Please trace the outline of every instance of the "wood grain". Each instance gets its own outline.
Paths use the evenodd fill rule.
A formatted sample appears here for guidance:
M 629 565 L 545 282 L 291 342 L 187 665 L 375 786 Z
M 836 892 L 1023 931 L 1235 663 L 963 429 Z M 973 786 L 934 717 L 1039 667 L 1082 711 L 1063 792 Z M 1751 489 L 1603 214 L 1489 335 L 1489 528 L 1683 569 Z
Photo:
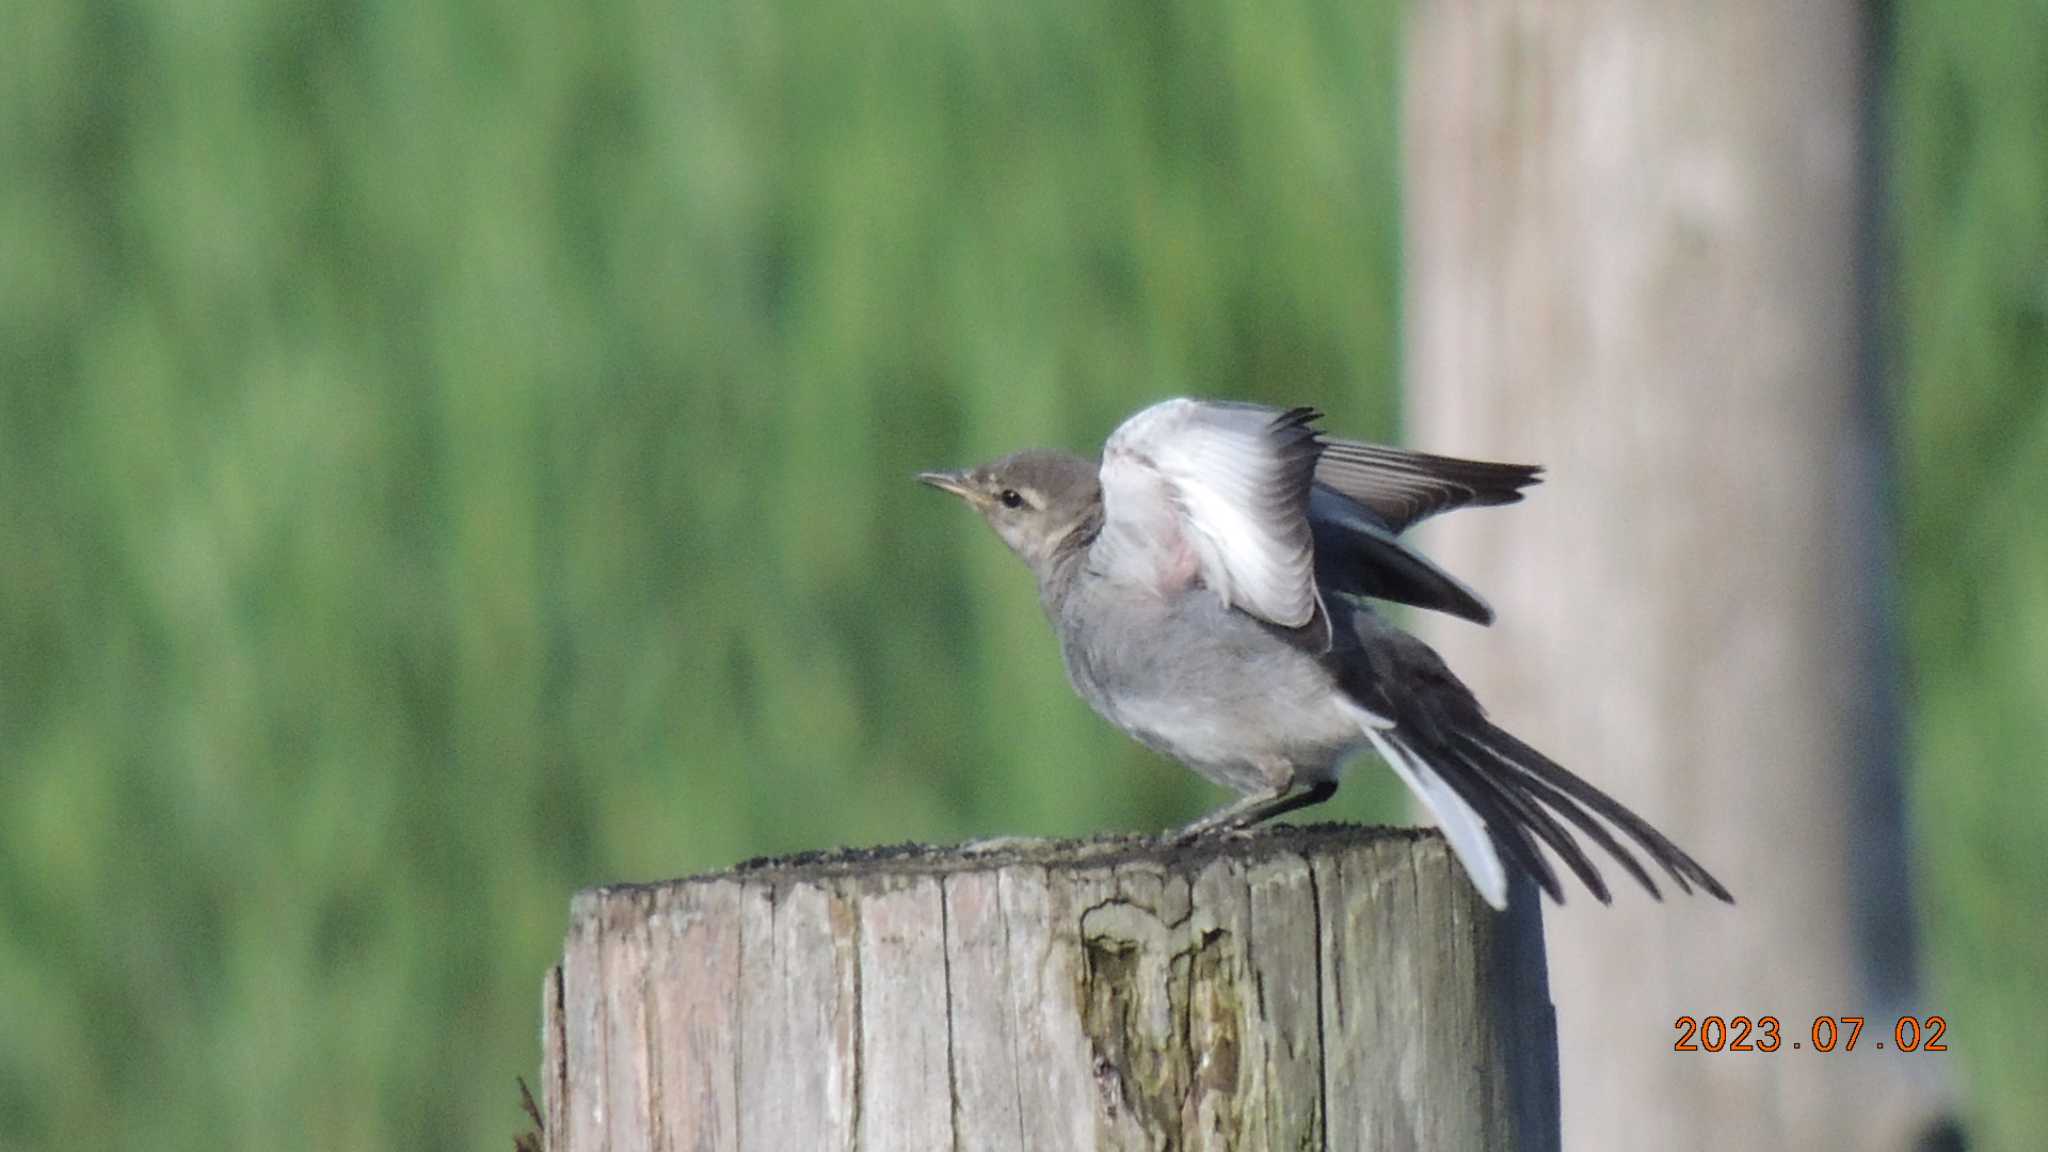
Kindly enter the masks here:
M 1554 1033 L 1543 978 L 1540 919 L 1525 888 L 1505 916 L 1485 908 L 1433 833 L 1325 827 L 1275 830 L 1178 849 L 1145 839 L 1005 844 L 999 851 L 901 849 L 757 862 L 714 877 L 585 891 L 574 900 L 563 961 L 543 986 L 546 1136 L 556 1152 L 823 1150 L 1248 1150 L 1556 1147 Z

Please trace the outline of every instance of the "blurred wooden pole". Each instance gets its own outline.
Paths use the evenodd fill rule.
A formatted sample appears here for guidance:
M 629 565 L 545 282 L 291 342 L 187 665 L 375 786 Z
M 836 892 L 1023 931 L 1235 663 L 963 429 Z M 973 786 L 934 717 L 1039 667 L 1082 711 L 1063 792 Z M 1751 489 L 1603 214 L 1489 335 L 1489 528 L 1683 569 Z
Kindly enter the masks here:
M 659 1150 L 1008 1149 L 1556 1149 L 1554 1033 L 1544 986 L 1540 916 L 1525 890 L 1509 915 L 1486 909 L 1434 834 L 1334 828 L 1277 831 L 1177 850 L 1147 840 L 1024 844 L 986 855 L 923 849 L 762 863 L 732 873 L 654 886 L 592 890 L 576 896 L 563 963 L 545 985 L 546 1147 L 559 1152 Z
M 1424 449 L 1546 463 L 1552 473 L 1526 506 L 1448 518 L 1427 543 L 1450 568 L 1490 596 L 1503 622 L 1489 633 L 1436 618 L 1424 626 L 1501 721 L 1622 799 L 1690 848 L 1736 892 L 1734 910 L 1701 902 L 1576 904 L 1553 921 L 1551 968 L 1559 1011 L 1566 1144 L 1571 1148 L 1911 1148 L 1945 1110 L 1943 1057 L 1891 1051 L 1895 1016 L 1942 1010 L 1918 996 L 1898 780 L 1896 663 L 1890 639 L 1883 477 L 1888 461 L 1872 344 L 1874 34 L 1872 6 L 1845 0 L 1678 5 L 1619 0 L 1422 0 L 1411 11 L 1405 97 L 1409 440 Z M 1779 1016 L 1788 1046 L 1776 1055 L 1675 1054 L 1676 1016 Z M 1855 1055 L 1789 1051 L 1820 1014 L 1867 1016 L 1873 1028 Z

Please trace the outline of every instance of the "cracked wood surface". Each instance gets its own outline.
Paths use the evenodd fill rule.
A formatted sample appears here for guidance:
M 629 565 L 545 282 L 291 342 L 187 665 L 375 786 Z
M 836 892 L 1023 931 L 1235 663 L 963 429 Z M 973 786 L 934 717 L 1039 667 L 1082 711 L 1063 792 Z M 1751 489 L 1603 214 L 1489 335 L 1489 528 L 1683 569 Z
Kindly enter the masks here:
M 1486 909 L 1434 833 L 1324 826 L 1276 829 L 1179 848 L 1148 839 L 1007 843 L 994 850 L 899 848 L 752 862 L 726 873 L 662 884 L 594 889 L 576 895 L 562 963 L 548 974 L 542 998 L 547 1147 L 555 1152 L 910 1152 L 921 1149 L 1108 1150 L 1554 1149 L 1557 1145 L 1555 1042 L 1534 893 L 1518 886 L 1507 915 Z

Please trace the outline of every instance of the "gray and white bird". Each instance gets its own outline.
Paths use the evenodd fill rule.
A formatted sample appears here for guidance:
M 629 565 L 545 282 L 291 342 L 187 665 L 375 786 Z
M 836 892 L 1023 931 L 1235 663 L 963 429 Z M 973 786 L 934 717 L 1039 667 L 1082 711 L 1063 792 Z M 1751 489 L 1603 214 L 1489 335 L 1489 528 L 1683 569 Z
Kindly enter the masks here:
M 1370 745 L 1430 810 L 1477 889 L 1495 908 L 1505 907 L 1511 864 L 1562 903 L 1564 888 L 1539 843 L 1548 847 L 1602 903 L 1612 897 L 1573 827 L 1661 899 L 1656 882 L 1623 841 L 1631 841 L 1685 892 L 1696 887 L 1732 903 L 1726 889 L 1687 853 L 1621 804 L 1489 721 L 1479 703 L 1431 648 L 1374 613 L 1364 598 L 1390 600 L 1489 624 L 1493 613 L 1473 591 L 1398 539 L 1416 521 L 1451 509 L 1516 502 L 1540 468 L 1452 459 L 1319 435 L 1315 410 L 1173 398 L 1137 412 L 1112 433 L 1099 461 L 1059 452 L 1024 451 L 969 470 L 920 473 L 919 480 L 965 499 L 1033 571 L 1072 685 L 1098 713 L 1145 744 L 1242 796 L 1187 828 L 1185 834 L 1244 827 L 1330 798 L 1343 761 Z

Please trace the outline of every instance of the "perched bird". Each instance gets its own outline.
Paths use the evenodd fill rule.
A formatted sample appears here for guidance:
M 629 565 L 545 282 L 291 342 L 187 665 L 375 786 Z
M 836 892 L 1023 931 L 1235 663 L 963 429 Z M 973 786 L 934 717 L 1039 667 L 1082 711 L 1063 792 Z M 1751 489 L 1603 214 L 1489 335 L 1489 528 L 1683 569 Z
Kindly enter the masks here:
M 1339 764 L 1370 745 L 1430 810 L 1478 890 L 1496 908 L 1505 907 L 1510 863 L 1561 903 L 1565 893 L 1543 844 L 1603 903 L 1611 896 L 1574 827 L 1660 899 L 1652 876 L 1623 841 L 1631 841 L 1683 891 L 1698 888 L 1731 903 L 1726 889 L 1688 854 L 1624 806 L 1489 721 L 1479 703 L 1432 649 L 1375 614 L 1363 598 L 1389 600 L 1490 623 L 1492 612 L 1474 592 L 1400 540 L 1401 532 L 1424 517 L 1465 506 L 1513 503 L 1540 477 L 1536 467 L 1459 460 L 1321 436 L 1313 410 L 1174 398 L 1137 412 L 1112 433 L 1099 461 L 1050 451 L 1024 451 L 969 470 L 920 473 L 919 480 L 965 499 L 1033 571 L 1072 685 L 1098 713 L 1148 746 L 1241 794 L 1241 799 L 1186 827 L 1184 835 L 1246 826 L 1326 800 L 1337 791 Z

